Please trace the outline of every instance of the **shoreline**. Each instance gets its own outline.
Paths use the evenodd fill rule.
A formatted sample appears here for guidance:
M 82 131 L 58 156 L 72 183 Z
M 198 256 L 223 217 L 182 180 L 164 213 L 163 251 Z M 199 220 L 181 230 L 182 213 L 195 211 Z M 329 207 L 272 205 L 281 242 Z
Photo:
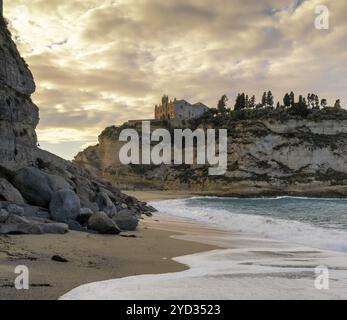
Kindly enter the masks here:
M 170 238 L 216 246 L 216 248 L 208 251 L 194 253 L 189 255 L 173 257 L 173 260 L 189 267 L 184 271 L 126 277 L 121 279 L 114 279 L 107 281 L 90 283 L 77 288 L 65 294 L 62 298 L 67 300 L 74 299 L 88 300 L 92 299 L 121 300 L 133 299 L 144 300 L 152 299 L 156 300 L 195 299 L 213 300 L 217 299 L 256 300 L 308 299 L 319 300 L 339 300 L 347 298 L 347 254 L 342 252 L 323 250 L 304 245 L 295 244 L 285 240 L 276 240 L 264 238 L 259 235 L 242 232 L 225 231 L 188 219 L 162 214 L 159 220 L 154 220 L 152 227 L 159 230 L 168 229 L 175 234 Z M 322 266 L 329 269 L 329 290 L 319 290 L 316 285 L 317 277 Z M 158 194 L 151 192 L 145 199 L 155 201 L 166 200 L 165 191 Z M 142 192 L 130 194 L 141 198 Z M 180 194 L 177 198 L 185 198 L 193 195 L 184 196 Z
M 3 256 L 6 250 L 0 250 L 0 299 L 56 299 L 60 298 L 89 299 L 78 291 L 109 284 L 111 291 L 97 290 L 101 295 L 92 298 L 123 299 L 175 299 L 175 296 L 156 296 L 155 292 L 147 291 L 148 283 L 162 283 L 165 288 L 167 280 L 179 284 L 184 279 L 196 286 L 193 278 L 205 271 L 208 279 L 219 278 L 220 269 L 228 273 L 226 282 L 221 282 L 218 286 L 232 285 L 228 292 L 221 295 L 211 282 L 209 290 L 195 292 L 185 291 L 177 293 L 180 299 L 190 295 L 206 299 L 222 298 L 227 299 L 294 299 L 299 297 L 311 299 L 336 299 L 347 298 L 347 276 L 341 274 L 347 270 L 347 254 L 316 249 L 287 242 L 267 239 L 251 234 L 226 231 L 187 219 L 160 214 L 155 214 L 152 218 L 142 220 L 138 231 L 126 234 L 138 236 L 133 238 L 94 235 L 71 232 L 62 236 L 22 236 L 0 237 L 0 242 L 7 241 L 7 255 Z M 19 292 L 7 286 L 9 276 L 14 280 L 13 267 L 20 264 L 27 265 L 32 271 L 30 283 L 36 285 L 27 292 Z M 332 269 L 334 279 L 332 291 L 326 292 L 314 290 L 315 267 L 319 265 L 325 265 Z M 139 191 L 126 193 L 143 201 L 158 201 L 196 196 L 196 194 Z M 51 262 L 50 256 L 57 253 L 70 261 L 66 264 Z M 139 284 L 139 290 L 132 290 L 133 281 Z M 216 268 L 216 262 L 221 261 L 222 267 Z M 121 294 L 114 291 L 119 286 Z M 201 270 L 200 266 L 206 266 L 205 270 Z M 207 279 L 203 277 L 199 281 L 203 282 Z M 160 286 L 155 289 L 160 293 Z M 213 260 L 213 266 L 208 268 Z M 96 294 L 94 289 L 90 294 Z M 52 285 L 46 288 L 45 284 Z
M 146 274 L 159 274 L 177 272 L 188 270 L 187 266 L 174 260 L 175 257 L 210 251 L 220 248 L 216 245 L 187 240 L 179 239 L 180 236 L 205 232 L 204 227 L 197 224 L 189 224 L 155 215 L 151 218 L 145 217 L 141 222 L 137 232 L 124 232 L 123 236 L 107 236 L 84 233 L 73 232 L 63 235 L 46 235 L 0 236 L 0 300 L 10 300 L 14 299 L 27 300 L 55 300 L 77 287 L 93 282 Z M 30 290 L 19 291 L 14 288 L 14 281 L 16 277 L 14 270 L 17 265 L 24 265 L 29 268 Z M 67 264 L 50 260 L 53 255 L 58 255 L 68 260 Z M 152 199 L 158 200 L 156 196 L 147 195 Z M 143 202 L 147 199 L 140 197 Z
M 328 190 L 323 192 L 306 191 L 296 190 L 289 190 L 285 192 L 280 191 L 268 190 L 261 192 L 250 192 L 246 190 L 241 192 L 223 192 L 201 191 L 191 191 L 171 190 L 167 191 L 157 190 L 142 190 L 138 191 L 130 190 L 123 190 L 123 192 L 131 196 L 136 197 L 144 201 L 155 201 L 177 199 L 182 199 L 192 197 L 206 197 L 229 198 L 252 199 L 266 199 L 282 197 L 307 198 L 320 199 L 347 199 L 347 186 L 342 190 L 338 188 L 338 192 L 335 187 L 331 187 L 332 191 Z

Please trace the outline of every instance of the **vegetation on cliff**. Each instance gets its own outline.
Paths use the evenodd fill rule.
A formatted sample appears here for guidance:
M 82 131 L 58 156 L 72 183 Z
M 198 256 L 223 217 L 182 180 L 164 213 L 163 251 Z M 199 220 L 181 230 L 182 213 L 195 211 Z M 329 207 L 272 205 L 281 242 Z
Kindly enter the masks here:
M 224 94 L 218 102 L 217 107 L 211 109 L 201 117 L 191 121 L 192 128 L 207 124 L 212 125 L 216 128 L 221 128 L 227 126 L 236 121 L 251 120 L 274 120 L 284 122 L 291 120 L 306 120 L 310 121 L 339 120 L 347 120 L 347 110 L 341 108 L 340 100 L 335 101 L 334 107 L 328 107 L 326 98 L 319 101 L 318 95 L 314 94 L 308 94 L 307 99 L 300 95 L 298 101 L 295 103 L 295 95 L 292 91 L 290 94 L 286 93 L 283 99 L 283 105 L 279 102 L 274 107 L 274 98 L 271 91 L 263 93 L 262 102 L 257 104 L 254 95 L 250 98 L 244 93 L 237 95 L 236 101 L 233 109 L 228 108 L 227 104 L 230 99 Z

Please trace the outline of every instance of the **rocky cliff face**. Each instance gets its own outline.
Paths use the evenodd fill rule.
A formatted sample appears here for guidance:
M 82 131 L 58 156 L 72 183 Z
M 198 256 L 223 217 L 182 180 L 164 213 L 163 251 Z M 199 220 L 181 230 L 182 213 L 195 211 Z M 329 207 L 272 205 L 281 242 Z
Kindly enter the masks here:
M 25 62 L 20 56 L 16 47 L 7 28 L 4 26 L 0 28 L 0 156 L 2 165 L 12 166 L 26 158 L 25 154 L 32 148 L 36 148 L 37 141 L 35 129 L 39 121 L 39 114 L 37 106 L 31 100 L 30 96 L 35 90 L 35 84 L 32 75 Z
M 241 196 L 297 195 L 347 197 L 347 120 L 317 120 L 291 119 L 284 121 L 267 118 L 255 120 L 231 121 L 219 128 L 228 129 L 228 169 L 225 175 L 212 177 L 207 175 L 207 166 L 173 166 L 123 166 L 119 163 L 118 154 L 122 144 L 118 140 L 119 128 L 111 127 L 106 129 L 100 136 L 98 145 L 87 149 L 76 156 L 76 162 L 92 170 L 99 175 L 107 178 L 114 184 L 124 188 L 147 188 L 180 190 L 184 189 L 202 194 L 218 195 Z M 201 123 L 199 127 L 211 127 L 211 123 Z
M 5 23 L 0 16 L 0 234 L 22 234 L 65 233 L 70 229 L 80 231 L 116 234 L 124 230 L 135 230 L 141 214 L 151 214 L 154 209 L 139 201 L 122 193 L 110 184 L 97 178 L 81 167 L 38 148 L 35 129 L 39 121 L 39 109 L 31 100 L 31 95 L 35 90 L 35 84 L 32 75 L 25 62 L 20 56 Z

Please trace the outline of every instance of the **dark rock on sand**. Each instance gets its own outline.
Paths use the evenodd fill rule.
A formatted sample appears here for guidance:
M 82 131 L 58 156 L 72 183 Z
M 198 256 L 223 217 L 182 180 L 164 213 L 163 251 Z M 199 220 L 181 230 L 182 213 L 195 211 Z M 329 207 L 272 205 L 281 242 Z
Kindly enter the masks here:
M 135 231 L 137 227 L 139 222 L 139 218 L 137 214 L 135 212 L 125 209 L 124 209 L 119 212 L 112 218 L 114 222 L 118 225 L 121 230 L 130 231 Z
M 110 198 L 106 192 L 99 192 L 97 195 L 96 200 L 96 204 L 97 202 L 100 211 L 104 212 L 111 218 L 117 213 L 117 209 L 113 202 L 112 202 Z
M 52 256 L 51 260 L 56 262 L 67 263 L 68 261 L 68 260 L 58 255 L 53 255 L 55 256 Z
M 121 230 L 119 228 L 115 222 L 110 218 L 108 217 L 106 213 L 102 212 L 99 212 L 94 214 L 89 218 L 88 225 L 89 228 L 98 232 L 102 234 L 119 234 Z
M 2 224 L 0 224 L 0 234 L 42 234 L 42 231 L 38 223 L 34 222 L 31 222 L 25 218 L 13 214 L 8 216 L 6 223 Z
M 80 213 L 77 217 L 76 220 L 78 222 L 82 225 L 86 225 L 88 222 L 89 218 L 93 215 L 93 211 L 91 209 L 87 208 L 81 208 Z
M 69 229 L 73 231 L 84 232 L 88 232 L 88 229 L 84 227 L 78 222 L 74 220 L 70 220 L 69 222 L 68 220 L 68 225 Z
M 43 223 L 45 224 L 40 224 L 40 227 L 42 231 L 42 233 L 47 234 L 65 234 L 69 231 L 69 227 L 67 224 L 61 223 Z

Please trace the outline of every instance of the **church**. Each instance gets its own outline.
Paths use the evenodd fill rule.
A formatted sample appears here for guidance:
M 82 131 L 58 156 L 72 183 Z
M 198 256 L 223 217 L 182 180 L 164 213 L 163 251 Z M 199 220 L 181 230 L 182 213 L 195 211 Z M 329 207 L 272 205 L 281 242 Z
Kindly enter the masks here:
M 162 99 L 161 105 L 155 105 L 155 120 L 187 120 L 196 119 L 200 117 L 210 109 L 207 106 L 201 103 L 191 104 L 185 100 L 177 100 L 176 98 L 173 100 L 169 100 L 169 97 L 165 94 Z

